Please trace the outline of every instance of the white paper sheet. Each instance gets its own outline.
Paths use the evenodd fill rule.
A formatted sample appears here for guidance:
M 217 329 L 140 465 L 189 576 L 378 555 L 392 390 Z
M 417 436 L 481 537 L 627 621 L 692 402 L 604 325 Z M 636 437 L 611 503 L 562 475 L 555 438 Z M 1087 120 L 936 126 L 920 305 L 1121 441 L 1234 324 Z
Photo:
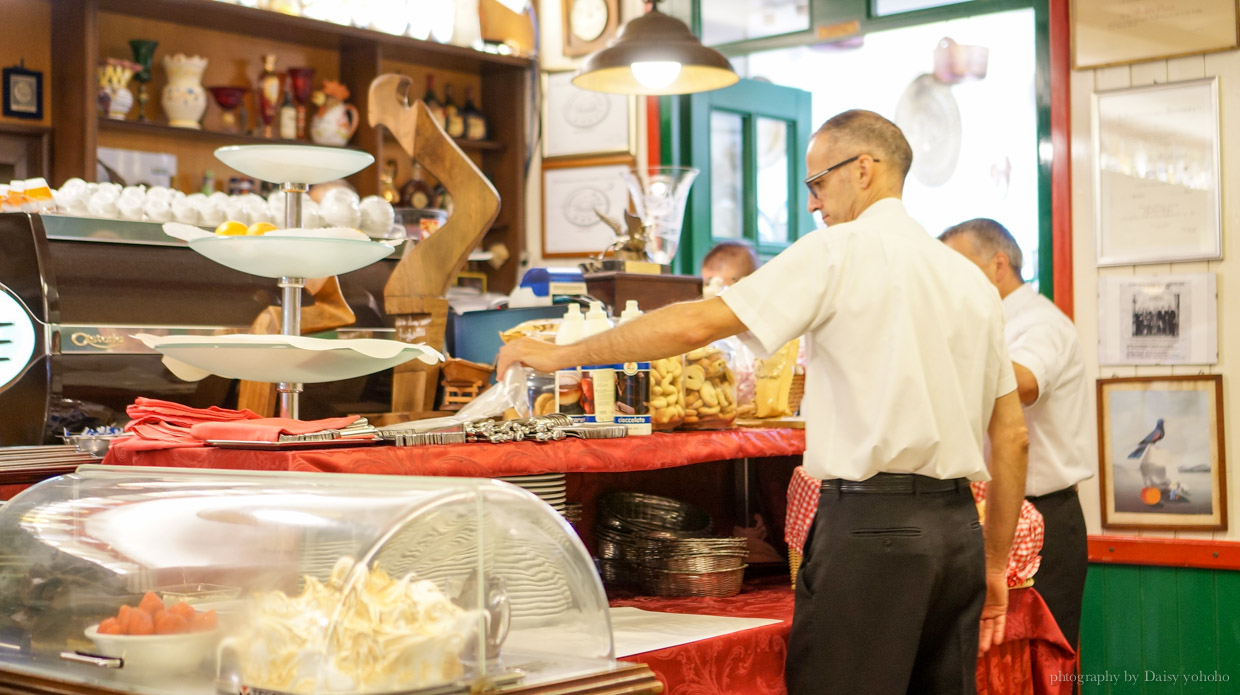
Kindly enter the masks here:
M 610 613 L 616 657 L 620 658 L 781 622 L 774 619 L 740 618 L 719 616 L 678 614 L 647 611 L 632 607 L 612 607 Z

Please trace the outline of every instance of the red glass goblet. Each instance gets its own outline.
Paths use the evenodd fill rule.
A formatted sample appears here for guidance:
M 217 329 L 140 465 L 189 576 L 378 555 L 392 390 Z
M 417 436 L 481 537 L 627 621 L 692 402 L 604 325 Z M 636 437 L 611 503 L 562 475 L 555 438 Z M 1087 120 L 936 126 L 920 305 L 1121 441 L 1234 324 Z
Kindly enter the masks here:
M 306 104 L 309 103 L 311 97 L 315 70 L 311 67 L 297 67 L 287 69 L 293 98 L 296 105 L 297 119 L 297 138 L 303 140 L 306 136 Z
M 241 86 L 214 86 L 208 88 L 222 111 L 222 119 L 225 131 L 231 133 L 242 132 L 238 127 L 235 111 L 242 105 L 245 95 L 250 91 L 249 87 Z

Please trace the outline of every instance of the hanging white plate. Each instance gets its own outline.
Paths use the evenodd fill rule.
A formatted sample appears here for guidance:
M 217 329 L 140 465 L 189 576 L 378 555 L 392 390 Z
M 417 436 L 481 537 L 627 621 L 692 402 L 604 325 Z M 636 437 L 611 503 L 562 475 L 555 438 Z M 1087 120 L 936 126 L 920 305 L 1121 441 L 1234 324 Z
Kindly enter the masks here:
M 374 157 L 366 152 L 344 148 L 301 145 L 244 145 L 221 147 L 215 151 L 215 156 L 225 164 L 248 176 L 271 182 L 282 183 L 290 182 L 311 185 L 341 178 L 360 171 L 374 162 Z
M 132 336 L 165 356 L 163 362 L 176 376 L 187 381 L 197 381 L 211 374 L 231 378 L 262 382 L 318 383 L 348 379 L 380 371 L 416 359 L 432 365 L 443 361 L 440 353 L 424 345 L 377 339 L 334 340 L 295 336 L 263 335 L 190 336 L 158 336 L 138 334 Z
M 342 274 L 365 267 L 389 255 L 393 247 L 378 242 L 306 236 L 292 237 L 270 233 L 262 236 L 212 236 L 189 241 L 190 248 L 213 261 L 242 272 L 269 278 L 291 277 L 316 278 Z

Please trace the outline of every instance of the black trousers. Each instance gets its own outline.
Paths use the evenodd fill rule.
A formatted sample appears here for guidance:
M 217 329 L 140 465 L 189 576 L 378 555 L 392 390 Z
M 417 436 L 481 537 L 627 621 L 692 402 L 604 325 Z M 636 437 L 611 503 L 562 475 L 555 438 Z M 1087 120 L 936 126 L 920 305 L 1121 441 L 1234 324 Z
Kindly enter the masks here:
M 1075 648 L 1078 642 L 1082 608 L 1083 594 L 1088 566 L 1088 551 L 1085 521 L 1077 492 L 1074 487 L 1043 496 L 1027 498 L 1044 517 L 1045 527 L 1041 564 L 1034 578 L 1034 587 L 1043 598 L 1068 642 Z
M 806 546 L 797 582 L 795 609 L 786 666 L 786 679 L 789 695 L 891 695 L 901 693 L 948 695 L 975 693 L 976 656 L 980 615 L 985 596 L 983 533 L 968 484 L 949 492 L 898 495 L 824 492 Z

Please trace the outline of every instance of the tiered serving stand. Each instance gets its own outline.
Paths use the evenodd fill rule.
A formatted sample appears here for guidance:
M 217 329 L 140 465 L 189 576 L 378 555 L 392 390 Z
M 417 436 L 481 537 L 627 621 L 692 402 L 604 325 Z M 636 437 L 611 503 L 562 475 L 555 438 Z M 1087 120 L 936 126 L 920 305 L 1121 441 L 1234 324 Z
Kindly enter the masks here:
M 242 272 L 277 279 L 282 292 L 282 338 L 255 335 L 143 337 L 149 346 L 165 355 L 165 360 L 182 379 L 211 373 L 226 377 L 277 383 L 280 416 L 297 419 L 299 414 L 299 396 L 305 382 L 335 381 L 372 373 L 417 358 L 434 365 L 443 357 L 427 347 L 388 340 L 325 340 L 300 337 L 301 293 L 307 279 L 342 274 L 365 267 L 391 254 L 392 246 L 374 241 L 327 237 L 310 230 L 298 235 L 302 218 L 302 198 L 310 185 L 335 180 L 352 174 L 372 164 L 375 158 L 367 152 L 340 148 L 291 145 L 250 145 L 219 148 L 215 154 L 223 163 L 248 176 L 279 184 L 285 195 L 285 230 L 264 236 L 206 236 L 188 241 L 190 248 L 213 261 Z

